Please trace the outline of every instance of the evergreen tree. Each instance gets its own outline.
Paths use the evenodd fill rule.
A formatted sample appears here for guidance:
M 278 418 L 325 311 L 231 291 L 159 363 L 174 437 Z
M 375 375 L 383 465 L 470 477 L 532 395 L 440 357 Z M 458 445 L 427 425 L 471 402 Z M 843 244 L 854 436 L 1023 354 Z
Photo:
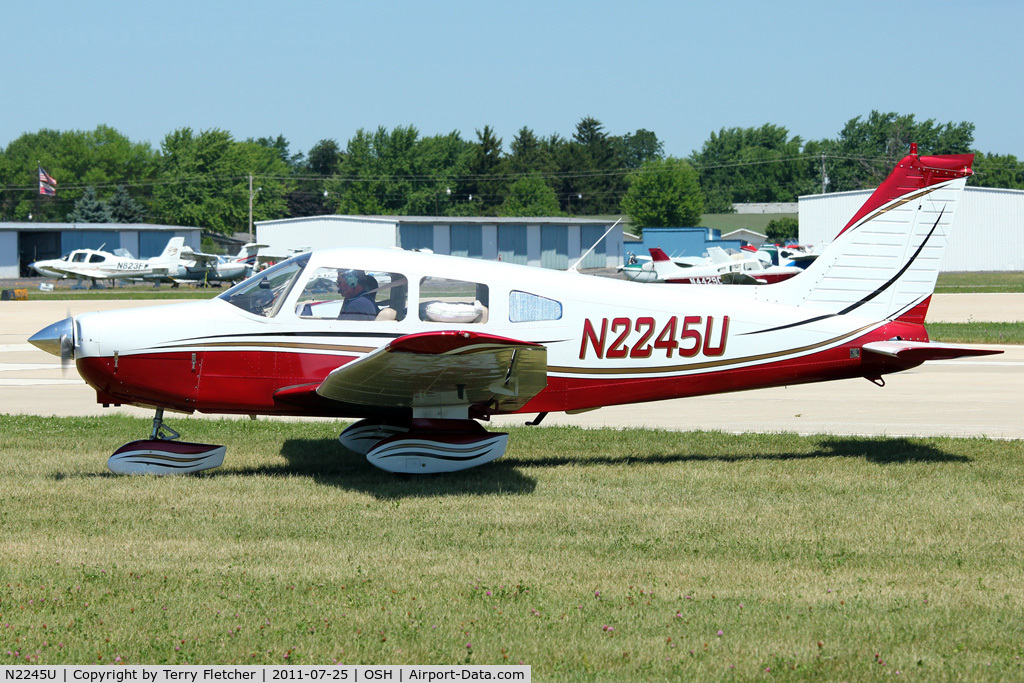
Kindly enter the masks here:
M 471 195 L 476 199 L 461 208 L 472 208 L 471 215 L 493 215 L 504 197 L 507 186 L 504 179 L 495 177 L 500 167 L 502 151 L 502 139 L 496 137 L 489 125 L 485 125 L 484 130 L 476 130 L 478 141 L 471 144 L 472 153 L 469 159 L 468 176 L 460 188 L 460 194 L 467 196 Z
M 95 188 L 90 186 L 85 189 L 83 194 L 75 203 L 74 209 L 68 217 L 68 221 L 76 223 L 107 223 L 112 222 L 110 213 L 105 203 L 101 201 L 97 198 Z
M 124 186 L 118 185 L 113 195 L 106 203 L 106 207 L 110 217 L 110 222 L 119 223 L 140 223 L 145 221 L 145 210 L 141 205 L 133 200 Z

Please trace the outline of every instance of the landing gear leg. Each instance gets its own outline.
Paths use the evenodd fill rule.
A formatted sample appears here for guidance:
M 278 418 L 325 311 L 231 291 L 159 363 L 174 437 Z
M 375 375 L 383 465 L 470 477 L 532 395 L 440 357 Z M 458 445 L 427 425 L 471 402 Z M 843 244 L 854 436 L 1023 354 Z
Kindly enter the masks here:
M 163 422 L 164 409 L 158 408 L 152 422 L 150 439 L 136 441 L 126 444 L 113 453 L 107 463 L 108 469 L 117 474 L 155 474 L 160 475 L 181 474 L 206 470 L 222 465 L 227 446 L 183 442 L 178 440 L 181 435 Z
M 164 408 L 157 408 L 155 416 L 152 423 L 152 431 L 150 437 L 151 440 L 176 440 L 180 438 L 180 433 L 166 425 L 163 421 Z

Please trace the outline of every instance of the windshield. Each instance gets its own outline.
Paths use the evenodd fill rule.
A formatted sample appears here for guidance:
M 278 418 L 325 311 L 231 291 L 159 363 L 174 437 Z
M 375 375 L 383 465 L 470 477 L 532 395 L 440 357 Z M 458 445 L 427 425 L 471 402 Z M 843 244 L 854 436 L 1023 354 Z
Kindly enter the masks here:
M 308 263 L 309 253 L 297 256 L 256 274 L 228 290 L 218 297 L 248 312 L 266 317 L 274 317 L 292 286 Z

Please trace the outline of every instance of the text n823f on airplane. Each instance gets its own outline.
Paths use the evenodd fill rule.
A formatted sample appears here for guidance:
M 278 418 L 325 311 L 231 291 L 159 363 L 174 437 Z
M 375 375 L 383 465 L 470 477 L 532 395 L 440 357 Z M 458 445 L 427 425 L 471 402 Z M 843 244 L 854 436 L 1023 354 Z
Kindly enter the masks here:
M 881 376 L 917 366 L 925 361 L 997 352 L 930 342 L 923 323 L 973 155 L 919 156 L 915 146 L 805 273 L 769 286 L 683 288 L 630 282 L 507 264 L 397 250 L 335 249 L 296 256 L 254 276 L 212 300 L 140 309 L 84 314 L 58 322 L 30 338 L 38 346 L 73 360 L 101 403 L 156 407 L 151 438 L 127 444 L 112 455 L 107 466 L 115 472 L 178 473 L 221 465 L 225 447 L 176 441 L 177 434 L 162 423 L 164 411 L 362 418 L 341 433 L 340 442 L 384 470 L 407 473 L 450 472 L 484 464 L 504 454 L 508 435 L 485 431 L 479 422 L 498 414 L 584 411 L 610 405 L 687 397 L 765 387 L 863 377 L 881 383 Z

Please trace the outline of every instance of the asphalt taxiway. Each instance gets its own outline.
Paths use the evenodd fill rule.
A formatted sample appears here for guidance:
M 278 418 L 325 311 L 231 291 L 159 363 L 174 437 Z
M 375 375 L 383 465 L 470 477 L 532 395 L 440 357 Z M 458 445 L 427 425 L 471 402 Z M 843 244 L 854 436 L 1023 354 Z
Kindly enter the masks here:
M 906 372 L 885 376 L 886 386 L 881 388 L 863 379 L 794 386 L 641 404 L 608 407 L 578 415 L 550 414 L 543 423 L 591 427 L 645 427 L 675 430 L 711 429 L 732 432 L 779 432 L 906 436 L 972 436 L 1011 439 L 1024 438 L 1024 346 L 1003 346 L 1000 355 L 932 362 Z M 95 402 L 95 392 L 79 378 L 73 367 L 63 373 L 58 359 L 29 345 L 27 337 L 72 313 L 154 305 L 163 301 L 0 301 L 0 414 L 28 414 L 45 416 L 96 415 L 120 413 L 151 417 L 153 411 L 131 407 L 104 408 Z M 928 322 L 1024 321 L 1024 294 L 953 294 L 934 296 L 928 317 Z M 491 425 L 520 424 L 534 415 L 496 418 Z

